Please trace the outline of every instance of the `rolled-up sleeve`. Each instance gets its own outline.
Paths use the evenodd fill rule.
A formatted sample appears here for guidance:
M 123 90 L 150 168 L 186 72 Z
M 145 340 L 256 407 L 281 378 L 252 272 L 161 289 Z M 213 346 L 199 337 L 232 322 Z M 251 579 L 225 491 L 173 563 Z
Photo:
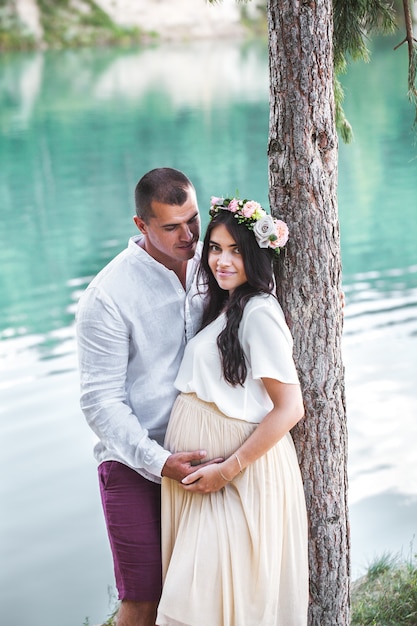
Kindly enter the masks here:
M 115 304 L 92 287 L 80 302 L 77 314 L 77 335 L 81 394 L 80 405 L 89 425 L 109 454 L 124 461 L 133 468 L 143 469 L 150 474 L 159 477 L 163 466 L 170 453 L 149 436 L 149 432 L 142 424 L 152 418 L 135 414 L 127 401 L 127 372 L 129 357 L 131 328 Z

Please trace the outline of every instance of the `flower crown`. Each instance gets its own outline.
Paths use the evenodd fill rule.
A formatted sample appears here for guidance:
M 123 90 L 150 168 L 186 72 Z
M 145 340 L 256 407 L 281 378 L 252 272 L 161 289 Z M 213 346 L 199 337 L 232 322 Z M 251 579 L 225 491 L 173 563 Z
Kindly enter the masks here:
M 280 249 L 287 243 L 289 234 L 288 228 L 285 222 L 274 218 L 264 210 L 258 202 L 251 200 L 232 198 L 226 198 L 211 196 L 211 207 L 209 211 L 211 219 L 222 210 L 233 213 L 239 224 L 243 224 L 254 233 L 258 245 L 262 248 L 272 248 L 276 254 L 280 254 Z

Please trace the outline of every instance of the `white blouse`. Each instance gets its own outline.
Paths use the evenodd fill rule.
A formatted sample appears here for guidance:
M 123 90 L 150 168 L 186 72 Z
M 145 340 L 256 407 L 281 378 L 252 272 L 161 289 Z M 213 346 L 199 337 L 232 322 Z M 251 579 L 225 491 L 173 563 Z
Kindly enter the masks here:
M 195 393 L 201 400 L 214 403 L 227 416 L 258 424 L 272 408 L 272 402 L 262 382 L 261 377 L 276 379 L 283 383 L 298 384 L 298 377 L 292 355 L 293 341 L 282 310 L 276 298 L 271 295 L 260 295 L 252 298 L 245 307 L 239 328 L 238 334 L 245 356 L 247 368 L 247 376 L 244 385 L 231 386 L 223 377 L 220 356 L 216 341 L 226 322 L 226 315 L 222 314 L 190 340 L 186 347 L 183 359 L 175 383 L 176 388 L 185 393 Z

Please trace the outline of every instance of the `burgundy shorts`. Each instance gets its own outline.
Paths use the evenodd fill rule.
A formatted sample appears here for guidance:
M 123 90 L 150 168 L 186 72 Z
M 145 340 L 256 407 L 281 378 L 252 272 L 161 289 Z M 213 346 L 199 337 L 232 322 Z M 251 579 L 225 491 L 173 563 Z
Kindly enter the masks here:
M 161 488 L 159 484 L 149 481 L 130 468 L 116 461 L 108 461 L 100 464 L 98 469 L 101 497 L 113 558 L 116 583 L 119 600 L 144 601 L 158 601 L 161 593 L 162 581 L 160 526 L 161 522 Z

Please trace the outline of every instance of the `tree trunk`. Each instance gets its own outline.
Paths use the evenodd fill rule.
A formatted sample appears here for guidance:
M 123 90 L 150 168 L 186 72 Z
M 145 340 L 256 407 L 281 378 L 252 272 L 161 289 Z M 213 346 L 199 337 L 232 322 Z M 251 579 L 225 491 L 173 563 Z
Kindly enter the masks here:
M 309 517 L 310 607 L 308 624 L 316 626 L 349 625 L 350 579 L 350 554 L 347 496 L 347 432 L 344 387 L 344 370 L 341 355 L 342 316 L 340 303 L 341 273 L 339 230 L 337 211 L 337 169 L 338 147 L 334 115 L 332 35 L 332 0 L 269 0 L 268 10 L 270 79 L 270 123 L 268 152 L 269 164 L 270 204 L 272 213 L 285 220 L 290 227 L 290 239 L 280 263 L 278 281 L 278 294 L 294 337 L 294 354 L 298 369 L 305 403 L 305 418 L 294 430 L 293 434 L 302 471 Z

